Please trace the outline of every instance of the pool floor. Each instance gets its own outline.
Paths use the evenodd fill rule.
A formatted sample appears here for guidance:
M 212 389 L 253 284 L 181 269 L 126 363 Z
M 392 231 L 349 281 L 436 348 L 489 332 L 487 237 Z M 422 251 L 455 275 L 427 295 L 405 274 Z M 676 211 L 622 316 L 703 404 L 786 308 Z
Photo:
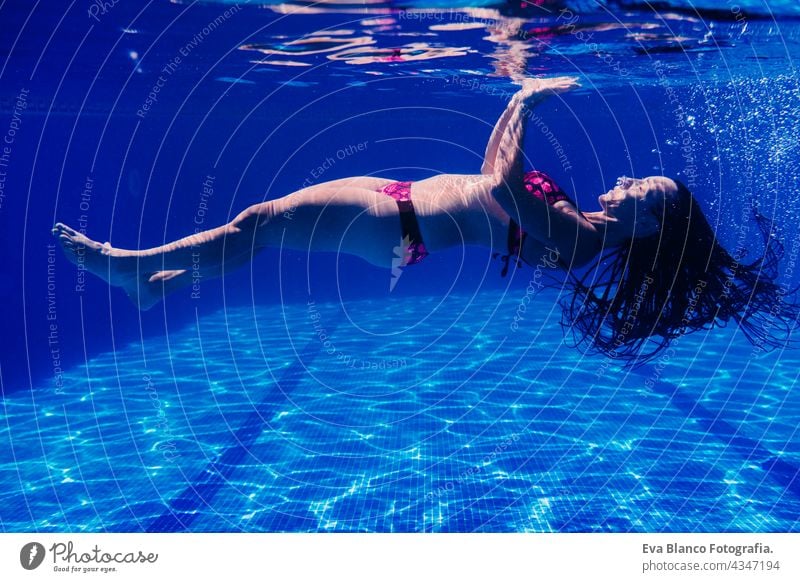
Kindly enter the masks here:
M 86 365 L 68 371 L 60 394 L 47 381 L 33 390 L 12 391 L 4 398 L 0 434 L 0 468 L 5 486 L 0 494 L 0 527 L 3 531 L 82 532 L 188 531 L 545 532 L 800 531 L 800 393 L 796 390 L 799 353 L 787 352 L 752 358 L 753 348 L 732 328 L 680 338 L 669 358 L 632 372 L 564 345 L 554 293 L 545 292 L 526 309 L 520 330 L 510 330 L 524 290 L 471 296 L 357 301 L 345 306 L 323 303 L 226 308 L 166 337 L 151 338 L 93 358 Z

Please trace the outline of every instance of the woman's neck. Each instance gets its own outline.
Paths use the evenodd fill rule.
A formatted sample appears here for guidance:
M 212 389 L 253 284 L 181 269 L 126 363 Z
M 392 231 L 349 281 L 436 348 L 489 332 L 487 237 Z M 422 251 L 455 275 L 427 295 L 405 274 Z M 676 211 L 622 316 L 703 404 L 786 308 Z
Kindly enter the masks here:
M 597 212 L 584 212 L 583 215 L 589 223 L 593 225 L 598 234 L 602 238 L 604 246 L 616 246 L 626 241 L 629 237 L 628 233 L 624 231 L 619 222 L 614 218 L 610 217 L 602 210 Z

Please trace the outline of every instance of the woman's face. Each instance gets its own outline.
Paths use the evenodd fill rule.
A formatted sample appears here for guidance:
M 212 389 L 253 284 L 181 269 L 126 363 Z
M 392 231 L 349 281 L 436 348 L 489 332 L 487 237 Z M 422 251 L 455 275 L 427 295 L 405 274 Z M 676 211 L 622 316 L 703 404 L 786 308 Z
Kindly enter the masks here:
M 656 233 L 659 227 L 664 198 L 677 194 L 677 184 L 671 179 L 661 176 L 653 176 L 642 179 L 637 179 L 620 176 L 615 187 L 608 192 L 599 196 L 598 200 L 605 214 L 613 221 L 618 223 L 634 238 L 649 236 Z

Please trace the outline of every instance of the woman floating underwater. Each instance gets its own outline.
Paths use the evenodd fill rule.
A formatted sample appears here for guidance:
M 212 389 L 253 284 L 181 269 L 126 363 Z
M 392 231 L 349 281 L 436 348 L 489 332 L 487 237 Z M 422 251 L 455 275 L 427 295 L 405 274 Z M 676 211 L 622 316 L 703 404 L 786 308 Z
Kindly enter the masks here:
M 146 250 L 126 250 L 98 243 L 60 222 L 52 229 L 68 258 L 113 285 L 122 287 L 141 309 L 148 309 L 170 292 L 192 283 L 193 276 L 212 277 L 250 261 L 264 247 L 340 252 L 356 255 L 375 265 L 392 267 L 400 240 L 403 266 L 417 264 L 431 253 L 466 244 L 484 246 L 504 254 L 504 275 L 511 263 L 535 264 L 541 256 L 557 257 L 558 265 L 568 273 L 569 299 L 563 302 L 564 322 L 580 344 L 586 343 L 604 354 L 631 360 L 652 357 L 679 335 L 736 320 L 752 343 L 764 349 L 783 345 L 800 311 L 775 280 L 783 248 L 769 233 L 765 217 L 754 213 L 767 245 L 763 257 L 743 265 L 717 242 L 716 236 L 691 193 L 681 182 L 660 175 L 642 179 L 620 178 L 614 188 L 599 197 L 600 211 L 580 212 L 572 200 L 542 171 L 524 171 L 522 146 L 531 108 L 549 95 L 567 91 L 579 86 L 574 78 L 525 79 L 496 124 L 487 145 L 480 175 L 441 174 L 414 183 L 374 177 L 351 177 L 313 185 L 283 197 L 250 206 L 228 224 Z M 640 353 L 647 340 L 654 342 L 648 353 Z

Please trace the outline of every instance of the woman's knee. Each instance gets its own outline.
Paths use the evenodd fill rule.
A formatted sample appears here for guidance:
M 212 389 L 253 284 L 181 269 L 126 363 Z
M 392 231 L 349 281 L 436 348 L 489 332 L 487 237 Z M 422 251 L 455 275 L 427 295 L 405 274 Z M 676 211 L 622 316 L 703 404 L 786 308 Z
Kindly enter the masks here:
M 231 221 L 230 226 L 235 232 L 240 232 L 255 233 L 259 228 L 264 226 L 273 218 L 275 213 L 272 201 L 262 202 L 249 207 L 240 213 Z

